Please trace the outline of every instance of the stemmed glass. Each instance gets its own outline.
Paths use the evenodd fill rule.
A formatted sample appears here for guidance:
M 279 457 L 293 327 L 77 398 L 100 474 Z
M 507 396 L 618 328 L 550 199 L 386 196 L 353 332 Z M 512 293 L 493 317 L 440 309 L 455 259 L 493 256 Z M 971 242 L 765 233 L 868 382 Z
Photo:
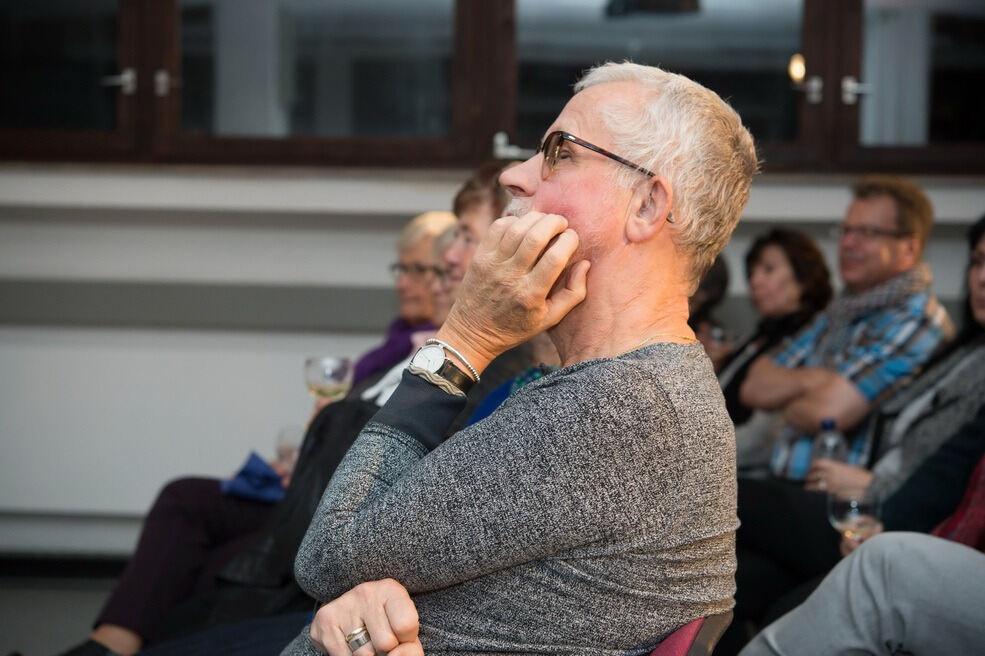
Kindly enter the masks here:
M 283 475 L 292 473 L 296 464 L 301 444 L 303 440 L 305 432 L 304 426 L 291 425 L 281 428 L 278 432 L 275 442 L 276 464 L 275 468 Z
M 863 541 L 879 531 L 881 527 L 880 519 L 880 504 L 878 499 L 873 496 L 866 497 L 864 488 L 849 488 L 829 492 L 827 496 L 827 511 L 829 521 L 833 528 L 846 538 L 858 542 Z
M 332 356 L 317 356 L 306 359 L 304 369 L 305 383 L 312 395 L 323 398 L 328 401 L 336 401 L 344 398 L 351 388 L 354 370 L 351 359 Z

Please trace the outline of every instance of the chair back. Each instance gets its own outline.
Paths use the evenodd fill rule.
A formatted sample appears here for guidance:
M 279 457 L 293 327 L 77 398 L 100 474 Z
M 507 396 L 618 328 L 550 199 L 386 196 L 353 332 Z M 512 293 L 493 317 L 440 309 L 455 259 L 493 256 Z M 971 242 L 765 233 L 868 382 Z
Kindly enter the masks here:
M 731 622 L 733 614 L 729 611 L 724 613 L 694 620 L 682 626 L 670 634 L 654 648 L 649 656 L 711 656 L 716 645 L 724 632 Z

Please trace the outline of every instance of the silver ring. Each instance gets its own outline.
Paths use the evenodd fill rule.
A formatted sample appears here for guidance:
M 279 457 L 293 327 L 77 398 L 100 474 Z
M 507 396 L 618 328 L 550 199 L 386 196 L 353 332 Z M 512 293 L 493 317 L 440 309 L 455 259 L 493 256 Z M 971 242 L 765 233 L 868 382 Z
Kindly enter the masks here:
M 367 629 L 363 624 L 344 636 L 344 638 L 351 652 L 355 652 L 361 647 L 371 642 Z

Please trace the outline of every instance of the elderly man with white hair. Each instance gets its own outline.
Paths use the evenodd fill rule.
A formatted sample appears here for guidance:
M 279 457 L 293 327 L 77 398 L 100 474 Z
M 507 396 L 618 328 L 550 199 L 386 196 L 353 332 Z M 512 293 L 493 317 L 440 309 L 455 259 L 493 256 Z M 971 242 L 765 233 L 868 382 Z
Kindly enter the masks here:
M 747 199 L 757 160 L 751 137 L 734 111 L 714 93 L 689 80 L 656 68 L 627 63 L 602 65 L 588 72 L 531 159 L 505 171 L 500 179 L 516 199 L 479 245 L 447 320 L 435 338 L 414 357 L 394 395 L 360 434 L 327 488 L 296 560 L 296 579 L 312 596 L 327 602 L 284 654 L 499 653 L 645 654 L 681 624 L 732 608 L 736 516 L 734 434 L 711 364 L 688 326 L 688 299 L 700 277 L 728 241 Z M 489 417 L 445 439 L 446 427 L 465 402 L 464 394 L 494 357 L 546 329 L 561 355 L 562 369 L 524 386 Z

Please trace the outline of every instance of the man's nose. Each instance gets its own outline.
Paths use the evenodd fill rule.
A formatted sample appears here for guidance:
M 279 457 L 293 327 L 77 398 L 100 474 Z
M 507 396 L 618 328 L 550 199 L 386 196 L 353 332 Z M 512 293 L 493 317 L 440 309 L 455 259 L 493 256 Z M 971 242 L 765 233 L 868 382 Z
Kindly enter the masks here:
M 499 181 L 513 196 L 520 197 L 529 196 L 534 193 L 541 179 L 541 172 L 543 154 L 538 152 L 523 162 L 506 169 L 501 173 Z
M 446 265 L 453 266 L 461 261 L 460 246 L 460 239 L 455 239 L 442 255 L 442 259 Z

